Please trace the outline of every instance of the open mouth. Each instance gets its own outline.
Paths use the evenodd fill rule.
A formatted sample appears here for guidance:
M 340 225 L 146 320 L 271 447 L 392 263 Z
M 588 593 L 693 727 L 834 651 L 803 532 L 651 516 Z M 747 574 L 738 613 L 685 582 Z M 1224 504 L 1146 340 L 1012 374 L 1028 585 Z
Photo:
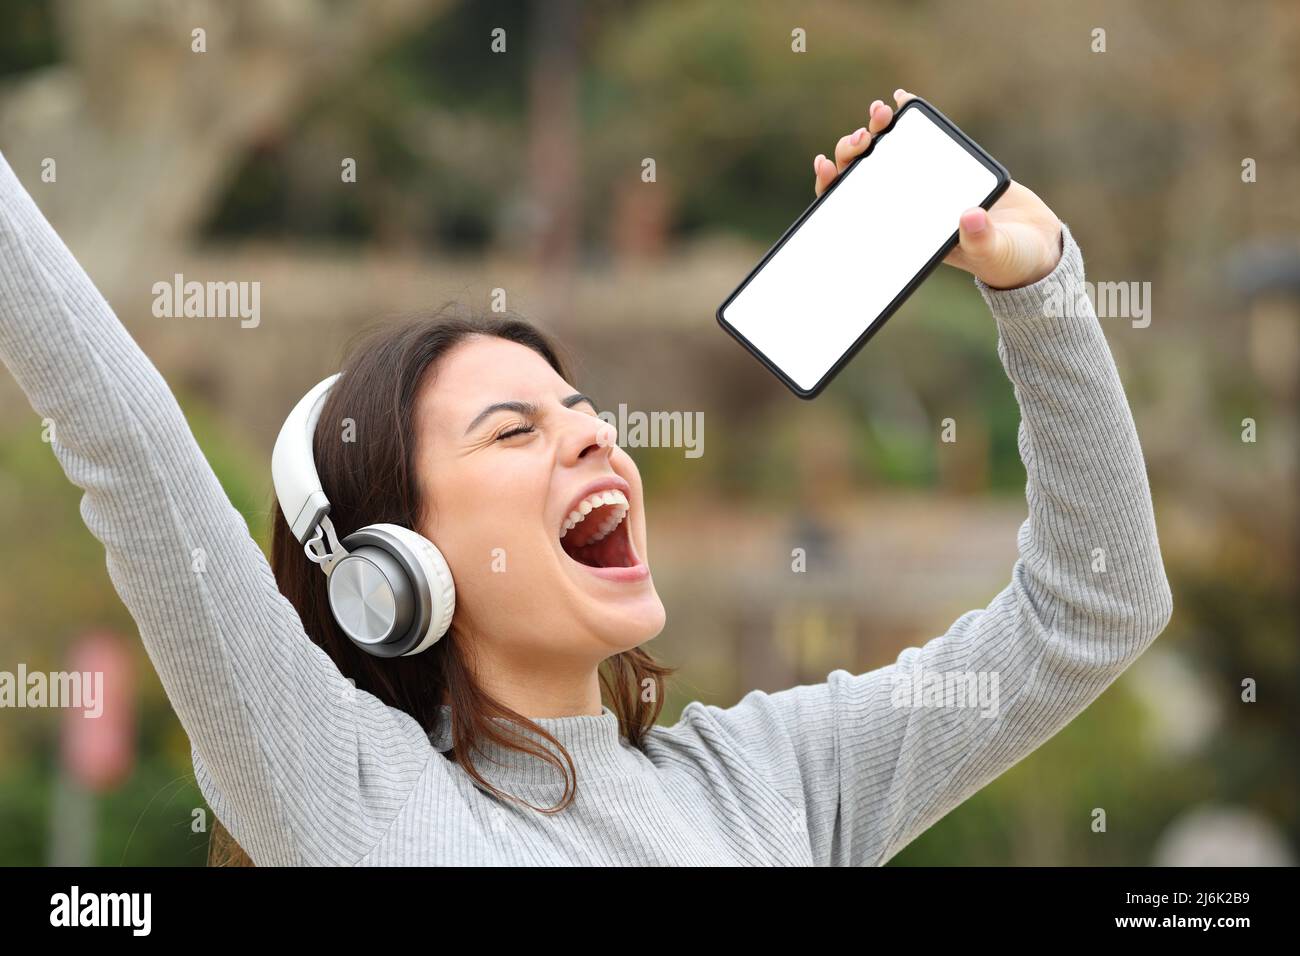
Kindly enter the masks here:
M 623 492 L 616 488 L 595 492 L 585 497 L 570 511 L 563 524 L 560 535 L 561 548 L 572 560 L 591 568 L 631 568 L 639 563 L 631 544 L 626 518 L 629 511 L 629 503 Z

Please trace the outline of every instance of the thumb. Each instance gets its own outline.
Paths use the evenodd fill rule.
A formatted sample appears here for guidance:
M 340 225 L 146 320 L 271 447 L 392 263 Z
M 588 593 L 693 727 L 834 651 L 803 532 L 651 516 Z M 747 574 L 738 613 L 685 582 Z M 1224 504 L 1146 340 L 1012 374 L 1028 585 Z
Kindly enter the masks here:
M 963 212 L 959 224 L 959 238 L 960 248 L 972 264 L 988 264 L 1005 262 L 1010 252 L 1010 242 L 1005 233 L 996 226 L 982 207 L 976 207 Z

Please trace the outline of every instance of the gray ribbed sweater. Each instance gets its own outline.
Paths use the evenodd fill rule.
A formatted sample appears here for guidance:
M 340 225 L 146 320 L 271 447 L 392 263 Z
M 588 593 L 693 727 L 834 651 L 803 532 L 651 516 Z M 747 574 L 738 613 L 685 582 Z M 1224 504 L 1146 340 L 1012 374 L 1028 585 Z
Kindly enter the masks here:
M 488 796 L 447 757 L 446 722 L 430 737 L 412 717 L 353 687 L 305 633 L 241 516 L 225 496 L 168 388 L 0 157 L 0 354 L 39 415 L 56 423 L 55 453 L 71 481 L 83 489 L 82 518 L 107 551 L 107 566 L 192 745 L 196 779 L 213 810 L 257 864 L 825 864 L 881 865 L 937 820 L 1056 733 L 1103 691 L 1159 634 L 1172 611 L 1139 443 L 1116 369 L 1095 314 L 1050 318 L 1044 305 L 1054 284 L 1075 289 L 1084 276 L 1080 250 L 1065 228 L 1061 263 L 1052 275 L 1022 290 L 996 291 L 976 282 L 996 318 L 1001 356 L 1022 412 L 1020 449 L 1027 473 L 1028 511 L 1009 585 L 984 609 L 966 613 L 942 636 L 902 652 L 894 664 L 859 676 L 835 669 L 824 682 L 774 693 L 752 692 L 728 709 L 691 702 L 675 726 L 654 728 L 641 751 L 623 741 L 613 712 L 538 720 L 570 750 L 579 773 L 576 804 L 549 816 Z M 561 790 L 554 770 L 540 760 L 489 750 L 503 765 L 479 761 L 485 777 L 537 806 L 550 806 Z M 998 680 L 998 712 L 911 695 L 910 683 L 961 672 Z M 208 553 L 204 572 L 191 569 L 196 547 Z M 1105 571 L 1093 570 L 1098 548 L 1104 549 Z

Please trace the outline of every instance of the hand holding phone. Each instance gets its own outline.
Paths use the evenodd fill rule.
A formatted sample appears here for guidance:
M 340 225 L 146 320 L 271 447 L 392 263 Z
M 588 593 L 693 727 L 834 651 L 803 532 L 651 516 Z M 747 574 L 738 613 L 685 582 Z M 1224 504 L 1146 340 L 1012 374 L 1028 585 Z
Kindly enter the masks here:
M 976 206 L 962 214 L 959 243 L 943 260 L 947 264 L 975 275 L 995 289 L 1007 289 L 1029 285 L 1052 272 L 1059 261 L 1061 249 L 1061 224 L 1057 217 L 1035 193 L 1014 179 L 988 212 Z M 871 138 L 888 127 L 894 115 L 893 109 L 876 99 L 869 109 L 869 124 L 857 132 L 865 135 L 855 141 L 855 133 L 842 137 L 836 147 L 833 162 L 820 154 L 814 161 L 815 178 L 814 193 L 819 197 L 851 163 L 868 148 Z M 893 94 L 899 107 L 915 97 L 901 88 Z
M 836 166 L 819 156 L 816 185 L 818 197 L 718 310 L 718 321 L 800 397 L 813 398 L 942 260 L 974 273 L 996 288 L 1027 284 L 1051 272 L 1059 256 L 1059 221 L 1036 195 L 1011 180 L 1005 169 L 930 104 L 901 90 L 894 95 L 901 108 L 895 115 L 884 103 L 873 103 L 870 127 L 842 139 L 836 150 Z M 984 213 L 1003 196 L 992 216 Z

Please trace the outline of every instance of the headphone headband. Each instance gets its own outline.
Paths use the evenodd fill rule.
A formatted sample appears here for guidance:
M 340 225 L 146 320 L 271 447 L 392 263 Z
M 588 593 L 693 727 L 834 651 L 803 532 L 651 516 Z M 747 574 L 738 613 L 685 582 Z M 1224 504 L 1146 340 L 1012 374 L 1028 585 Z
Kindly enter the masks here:
M 330 510 L 330 504 L 322 489 L 314 462 L 313 437 L 322 407 L 330 389 L 341 373 L 336 373 L 317 384 L 295 406 L 283 424 L 272 452 L 272 475 L 277 498 L 287 523 L 298 541 L 305 544 Z

